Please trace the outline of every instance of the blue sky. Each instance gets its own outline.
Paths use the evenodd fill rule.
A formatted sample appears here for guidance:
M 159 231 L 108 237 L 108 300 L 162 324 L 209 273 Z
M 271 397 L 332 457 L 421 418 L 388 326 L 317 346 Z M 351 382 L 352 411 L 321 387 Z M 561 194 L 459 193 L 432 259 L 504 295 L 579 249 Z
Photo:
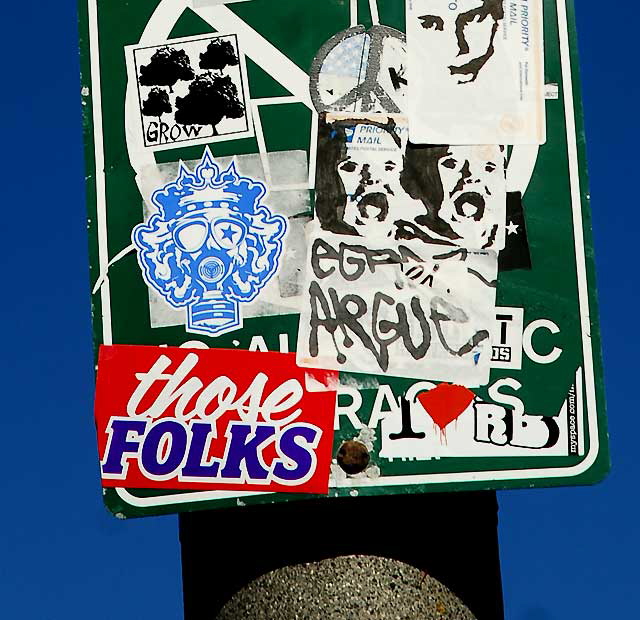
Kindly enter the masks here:
M 88 270 L 75 2 L 65 0 L 49 3 L 10 3 L 4 7 L 5 32 L 0 39 L 3 87 L 0 95 L 4 213 L 2 271 L 8 279 L 0 312 L 3 329 L 2 382 L 3 416 L 0 433 L 0 457 L 4 473 L 0 571 L 0 604 L 3 618 L 38 619 L 181 618 L 181 592 L 179 548 L 176 516 L 119 522 L 104 510 L 100 496 L 92 412 L 93 389 Z M 637 36 L 633 13 L 612 4 L 613 19 L 594 0 L 581 0 L 577 8 L 609 416 L 613 472 L 603 484 L 590 488 L 501 492 L 501 549 L 507 618 L 511 620 L 599 619 L 613 616 L 634 617 L 640 604 L 636 557 L 640 548 L 638 520 L 636 440 L 640 432 L 634 389 L 640 338 L 632 323 L 638 315 L 637 232 L 640 228 L 638 201 L 637 108 L 640 96 L 635 68 Z

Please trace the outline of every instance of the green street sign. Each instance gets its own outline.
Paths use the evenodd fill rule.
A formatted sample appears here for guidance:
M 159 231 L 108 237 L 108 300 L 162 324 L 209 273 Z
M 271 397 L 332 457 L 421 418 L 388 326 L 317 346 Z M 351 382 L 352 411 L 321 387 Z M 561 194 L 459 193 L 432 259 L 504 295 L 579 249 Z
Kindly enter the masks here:
M 574 13 L 569 0 L 392 1 L 202 0 L 82 0 L 81 5 L 82 70 L 94 332 L 95 344 L 156 346 L 158 351 L 222 349 L 217 359 L 237 360 L 237 351 L 282 353 L 306 379 L 305 393 L 335 391 L 336 408 L 323 413 L 324 434 L 334 432 L 332 453 L 327 457 L 328 497 L 585 484 L 601 481 L 609 467 L 601 352 Z M 126 470 L 143 444 L 126 432 L 121 438 L 120 467 L 104 490 L 105 503 L 117 515 L 127 517 L 302 499 L 310 494 L 283 490 L 296 459 L 281 455 L 281 487 L 242 487 L 251 478 L 248 455 L 234 487 L 172 484 L 172 473 L 158 474 L 147 488 L 127 488 Z M 182 407 L 182 429 L 195 442 L 195 421 L 211 423 L 211 402 L 221 409 L 224 390 L 201 406 L 179 401 L 177 390 L 170 406 Z M 163 440 L 160 430 L 153 458 L 159 472 L 167 470 L 179 435 Z M 116 429 L 99 427 L 103 483 Z M 143 382 L 146 367 L 132 371 L 130 391 Z M 265 356 L 264 373 L 280 364 L 278 356 Z M 320 369 L 338 380 L 315 384 Z M 107 416 L 138 416 L 118 409 Z M 272 398 L 273 412 L 285 408 Z

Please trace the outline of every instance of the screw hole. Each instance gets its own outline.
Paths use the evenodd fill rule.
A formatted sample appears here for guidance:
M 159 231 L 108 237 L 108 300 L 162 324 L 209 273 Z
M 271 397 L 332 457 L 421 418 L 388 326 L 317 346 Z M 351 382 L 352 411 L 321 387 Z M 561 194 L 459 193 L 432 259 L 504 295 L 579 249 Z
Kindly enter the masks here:
M 350 440 L 343 443 L 340 448 L 337 455 L 337 461 L 342 470 L 346 473 L 350 475 L 361 473 L 366 469 L 370 462 L 370 455 L 366 446 L 360 441 Z

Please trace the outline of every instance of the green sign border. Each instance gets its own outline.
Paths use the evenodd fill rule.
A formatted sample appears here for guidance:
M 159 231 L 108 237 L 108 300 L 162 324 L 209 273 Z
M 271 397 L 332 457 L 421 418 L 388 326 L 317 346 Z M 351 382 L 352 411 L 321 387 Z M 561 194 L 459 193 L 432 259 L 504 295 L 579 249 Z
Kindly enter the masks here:
M 583 341 L 585 422 L 589 430 L 586 439 L 587 455 L 566 467 L 567 458 L 545 457 L 545 467 L 533 467 L 534 459 L 517 458 L 518 468 L 497 468 L 493 471 L 465 471 L 466 459 L 455 459 L 457 472 L 425 474 L 429 481 L 388 486 L 358 486 L 331 489 L 330 496 L 371 495 L 424 492 L 541 487 L 597 483 L 605 477 L 610 467 L 606 423 L 600 331 L 598 319 L 586 158 L 574 9 L 572 0 L 545 0 L 545 37 L 559 36 L 562 74 L 560 96 L 564 101 L 565 116 L 566 132 L 570 166 L 570 182 L 576 244 L 583 240 L 584 256 L 576 255 L 580 301 L 582 308 L 582 332 L 591 335 Z M 92 286 L 100 277 L 100 260 L 110 249 L 98 239 L 98 228 L 106 225 L 106 212 L 97 206 L 106 204 L 107 175 L 117 173 L 107 165 L 102 146 L 102 131 L 115 131 L 101 115 L 102 99 L 93 97 L 106 66 L 121 63 L 124 72 L 124 57 L 109 57 L 98 66 L 97 58 L 89 53 L 92 47 L 105 53 L 109 47 L 102 41 L 97 43 L 99 0 L 80 0 L 81 64 L 83 92 L 85 147 Z M 274 494 L 248 494 L 237 498 L 237 493 L 213 492 L 166 492 L 125 489 L 104 489 L 105 502 L 114 515 L 127 517 L 234 506 L 241 504 L 268 503 L 274 501 Z M 110 319 L 111 311 L 108 289 L 94 297 L 94 324 L 96 348 L 99 343 L 109 344 L 102 329 Z M 277 501 L 289 501 L 312 497 L 298 494 L 278 494 Z M 95 119 L 101 117 L 103 121 L 96 126 Z M 442 480 L 447 477 L 460 477 L 456 480 Z M 557 19 L 549 17 L 551 12 L 557 14 Z M 525 477 L 514 477 L 525 471 Z M 562 88 L 571 83 L 571 90 Z

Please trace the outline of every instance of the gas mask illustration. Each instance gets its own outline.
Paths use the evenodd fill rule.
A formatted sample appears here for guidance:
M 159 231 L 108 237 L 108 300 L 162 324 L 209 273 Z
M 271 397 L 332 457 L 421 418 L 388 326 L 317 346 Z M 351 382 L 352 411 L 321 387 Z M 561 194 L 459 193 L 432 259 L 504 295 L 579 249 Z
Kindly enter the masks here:
M 242 327 L 241 304 L 253 301 L 277 271 L 287 228 L 285 217 L 274 215 L 262 201 L 267 191 L 263 183 L 238 175 L 234 162 L 222 172 L 207 147 L 201 161 L 193 173 L 181 162 L 177 179 L 153 193 L 152 202 L 159 210 L 146 222 L 135 227 L 131 236 L 138 251 L 138 260 L 146 283 L 159 292 L 171 306 L 187 308 L 187 331 L 216 336 Z

